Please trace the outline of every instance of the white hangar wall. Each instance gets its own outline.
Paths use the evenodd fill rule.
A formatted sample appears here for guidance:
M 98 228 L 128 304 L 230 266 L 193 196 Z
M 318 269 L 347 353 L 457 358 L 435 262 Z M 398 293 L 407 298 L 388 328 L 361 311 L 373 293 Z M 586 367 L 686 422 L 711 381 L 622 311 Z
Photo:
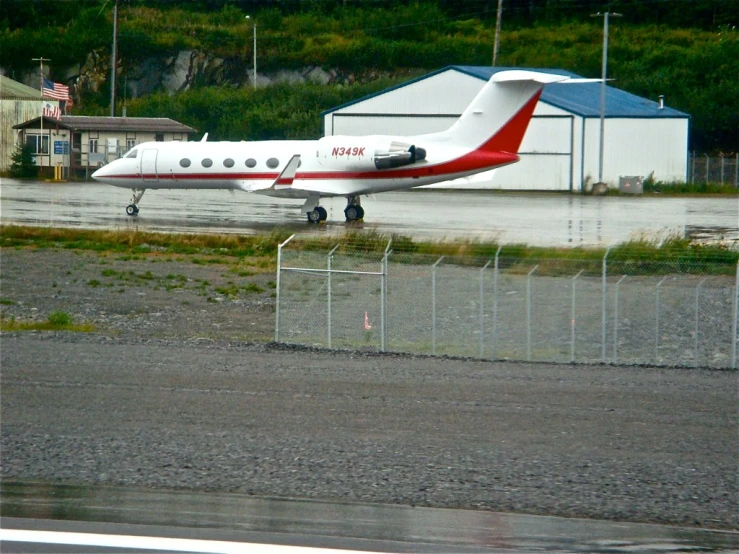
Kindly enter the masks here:
M 600 126 L 600 117 L 586 117 L 539 100 L 519 152 L 520 162 L 469 178 L 432 186 L 439 187 L 498 189 L 510 190 L 587 191 L 598 179 Z M 486 82 L 478 77 L 451 68 L 337 109 L 324 114 L 324 135 L 351 135 L 384 134 L 406 136 L 442 131 L 452 125 Z M 687 176 L 688 118 L 632 117 L 607 117 L 605 121 L 605 139 L 603 179 L 612 188 L 618 187 L 619 177 L 638 175 L 664 181 L 685 181 Z

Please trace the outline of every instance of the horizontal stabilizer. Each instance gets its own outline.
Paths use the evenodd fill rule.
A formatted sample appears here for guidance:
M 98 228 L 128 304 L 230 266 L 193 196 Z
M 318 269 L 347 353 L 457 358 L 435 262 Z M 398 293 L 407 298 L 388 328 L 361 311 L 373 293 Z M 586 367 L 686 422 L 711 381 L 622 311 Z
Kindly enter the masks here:
M 524 70 L 508 70 L 494 74 L 490 81 L 497 83 L 505 83 L 526 81 L 538 83 L 542 85 L 560 83 L 573 84 L 584 83 L 601 82 L 603 79 L 575 78 L 571 78 L 565 75 L 544 73 L 540 72 Z

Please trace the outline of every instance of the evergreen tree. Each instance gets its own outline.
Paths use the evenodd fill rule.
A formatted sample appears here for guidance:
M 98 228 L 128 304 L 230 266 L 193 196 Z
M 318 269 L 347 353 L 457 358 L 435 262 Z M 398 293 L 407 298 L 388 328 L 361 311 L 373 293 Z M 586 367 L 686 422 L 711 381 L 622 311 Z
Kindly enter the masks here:
M 26 144 L 22 145 L 18 144 L 11 157 L 12 161 L 10 168 L 10 173 L 12 177 L 29 178 L 36 177 L 38 174 L 38 168 L 35 163 L 35 158 L 30 145 Z

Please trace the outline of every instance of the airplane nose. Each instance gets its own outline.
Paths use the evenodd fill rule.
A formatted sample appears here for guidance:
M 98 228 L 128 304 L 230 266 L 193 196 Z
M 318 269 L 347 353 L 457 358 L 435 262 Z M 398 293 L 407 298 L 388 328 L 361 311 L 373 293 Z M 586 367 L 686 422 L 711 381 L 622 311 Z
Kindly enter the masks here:
M 107 166 L 102 166 L 91 174 L 92 178 L 98 181 L 100 181 L 104 178 L 109 175 L 109 170 Z

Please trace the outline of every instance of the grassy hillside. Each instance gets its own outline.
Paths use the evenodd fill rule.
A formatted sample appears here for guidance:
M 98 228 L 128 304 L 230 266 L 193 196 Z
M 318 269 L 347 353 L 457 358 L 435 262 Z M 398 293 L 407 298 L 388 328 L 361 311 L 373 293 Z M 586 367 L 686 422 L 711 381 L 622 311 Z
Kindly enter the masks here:
M 313 137 L 320 133 L 319 111 L 418 74 L 452 64 L 490 65 L 495 26 L 490 2 L 281 2 L 282 9 L 258 7 L 275 3 L 215 0 L 194 2 L 122 1 L 119 13 L 119 99 L 128 73 L 149 57 L 165 58 L 188 48 L 224 58 L 232 69 L 227 84 L 199 83 L 196 90 L 171 97 L 159 95 L 129 103 L 129 115 L 167 115 L 223 138 L 232 138 L 231 129 L 240 138 Z M 663 20 L 679 20 L 678 8 L 696 10 L 696 28 L 682 28 L 654 23 L 638 25 L 629 21 L 639 8 L 622 0 L 627 17 L 612 20 L 609 47 L 609 74 L 615 86 L 652 99 L 664 93 L 668 105 L 691 114 L 691 148 L 703 151 L 739 151 L 739 34 L 730 24 L 723 2 L 704 0 L 692 3 L 670 2 L 676 9 L 662 13 Z M 12 75 L 33 69 L 32 56 L 52 57 L 52 76 L 66 68 L 83 65 L 94 51 L 106 79 L 112 32 L 111 6 L 100 0 L 74 2 L 76 11 L 66 2 L 51 3 L 47 12 L 32 9 L 44 1 L 6 0 L 0 9 L 0 65 Z M 602 19 L 580 12 L 570 0 L 522 3 L 511 0 L 505 13 L 498 66 L 558 67 L 591 77 L 601 76 Z M 243 87 L 246 70 L 251 66 L 252 22 L 257 22 L 259 71 L 269 71 L 317 66 L 352 74 L 397 73 L 396 79 L 353 87 L 305 87 L 253 93 Z M 85 92 L 76 113 L 107 113 L 108 86 L 102 81 L 97 92 Z M 522 18 L 523 6 L 536 7 L 538 17 Z M 593 1 L 584 7 L 598 10 L 599 2 Z M 252 19 L 244 19 L 248 8 Z

